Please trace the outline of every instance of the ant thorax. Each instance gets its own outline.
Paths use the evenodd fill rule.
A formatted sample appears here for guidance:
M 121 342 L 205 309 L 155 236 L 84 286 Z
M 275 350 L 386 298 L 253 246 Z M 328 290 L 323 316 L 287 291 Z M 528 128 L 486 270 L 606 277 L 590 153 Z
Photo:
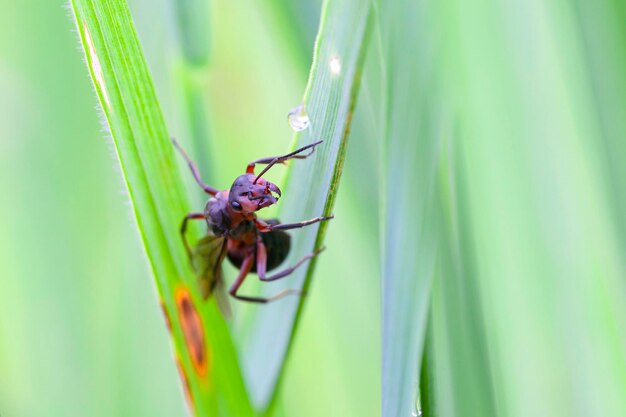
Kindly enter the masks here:
M 228 205 L 228 191 L 227 190 L 218 193 L 207 201 L 204 212 L 205 217 L 210 231 L 216 236 L 224 236 L 233 225 L 233 217 L 230 212 Z
M 230 207 L 229 200 L 229 190 L 225 190 L 218 193 L 207 201 L 204 212 L 205 217 L 210 230 L 215 236 L 232 236 L 232 232 L 243 222 L 253 221 L 257 216 L 253 213 L 243 213 L 235 211 Z

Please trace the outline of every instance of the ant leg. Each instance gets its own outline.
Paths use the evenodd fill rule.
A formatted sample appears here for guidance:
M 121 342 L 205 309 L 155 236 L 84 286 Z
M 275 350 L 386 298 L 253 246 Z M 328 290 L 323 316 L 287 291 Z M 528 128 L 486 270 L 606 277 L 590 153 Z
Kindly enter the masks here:
M 256 160 L 248 164 L 246 171 L 246 173 L 254 174 L 255 164 L 268 164 L 255 179 L 254 183 L 276 163 L 283 163 L 290 159 L 304 159 L 311 155 L 314 151 L 316 146 L 324 141 L 321 140 L 300 148 L 288 154 L 281 156 L 264 158 Z M 311 151 L 304 155 L 297 155 L 301 152 L 308 149 L 311 149 Z
M 190 213 L 185 216 L 181 225 L 180 231 L 183 242 L 188 255 L 191 260 L 192 254 L 191 248 L 186 238 L 186 234 L 187 226 L 189 220 L 197 220 L 205 218 L 204 214 L 198 213 Z
M 186 153 L 178 143 L 175 138 L 172 137 L 171 139 L 176 149 L 180 152 L 187 163 L 196 181 L 201 188 L 207 193 L 214 196 L 220 191 L 204 183 L 201 178 L 200 173 L 196 164 L 189 157 Z
M 254 253 L 250 253 L 244 260 L 241 267 L 238 275 L 235 281 L 229 291 L 230 295 L 240 300 L 249 302 L 260 303 L 267 303 L 281 298 L 290 294 L 299 294 L 299 292 L 294 290 L 284 290 L 280 291 L 274 295 L 266 298 L 260 297 L 254 297 L 238 295 L 237 292 L 252 267 L 254 260 Z
M 316 256 L 326 248 L 323 247 L 318 250 L 307 255 L 301 259 L 293 266 L 267 277 L 266 276 L 266 261 L 267 255 L 265 246 L 262 242 L 261 238 L 259 236 L 257 243 L 257 274 L 260 280 L 266 282 L 274 281 L 286 277 L 292 273 L 305 262 Z
M 270 224 L 262 223 L 259 221 L 256 222 L 258 228 L 260 232 L 270 232 L 274 230 L 287 230 L 304 227 L 318 222 L 333 219 L 335 215 L 330 215 L 332 216 L 317 217 L 307 220 L 301 222 L 284 224 L 278 224 L 274 225 Z
M 253 254 L 251 253 L 246 256 L 243 261 L 240 268 L 239 272 L 235 281 L 232 285 L 229 290 L 229 294 L 235 298 L 239 299 L 243 301 L 263 303 L 267 301 L 262 299 L 254 297 L 250 297 L 238 295 L 237 292 L 251 269 L 253 264 Z

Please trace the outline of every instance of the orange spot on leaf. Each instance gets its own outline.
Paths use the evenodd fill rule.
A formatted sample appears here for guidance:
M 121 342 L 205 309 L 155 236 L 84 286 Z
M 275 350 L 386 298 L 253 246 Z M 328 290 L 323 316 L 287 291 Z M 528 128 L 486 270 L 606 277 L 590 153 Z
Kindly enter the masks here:
M 171 321 L 167 308 L 162 300 L 161 299 L 160 304 L 161 308 L 164 316 L 165 322 L 167 328 L 171 333 L 172 329 L 172 326 Z
M 208 367 L 208 354 L 206 346 L 204 331 L 200 315 L 194 305 L 189 292 L 186 288 L 182 287 L 176 290 L 175 299 L 184 337 L 191 360 L 195 370 L 201 376 L 206 375 Z
M 190 388 L 189 381 L 186 374 L 184 369 L 179 359 L 176 357 L 176 363 L 179 374 L 183 384 L 183 390 L 189 407 L 192 415 L 194 410 L 193 397 Z

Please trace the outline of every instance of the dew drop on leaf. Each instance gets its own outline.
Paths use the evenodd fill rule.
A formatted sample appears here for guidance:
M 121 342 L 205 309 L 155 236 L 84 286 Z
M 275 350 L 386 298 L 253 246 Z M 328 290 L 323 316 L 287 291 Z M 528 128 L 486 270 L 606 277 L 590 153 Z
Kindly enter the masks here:
M 289 111 L 288 116 L 288 122 L 292 129 L 296 132 L 302 131 L 306 129 L 310 126 L 310 119 L 306 111 L 303 103 Z
M 333 55 L 330 59 L 329 63 L 329 67 L 332 74 L 335 75 L 339 75 L 341 72 L 341 61 L 338 55 Z

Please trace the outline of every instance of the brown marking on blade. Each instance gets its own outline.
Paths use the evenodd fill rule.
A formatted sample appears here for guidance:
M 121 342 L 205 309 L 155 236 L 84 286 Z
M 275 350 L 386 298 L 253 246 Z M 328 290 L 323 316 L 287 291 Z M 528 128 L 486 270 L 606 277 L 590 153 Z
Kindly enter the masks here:
M 205 376 L 208 369 L 208 354 L 206 346 L 204 331 L 200 315 L 194 305 L 189 290 L 183 287 L 176 289 L 175 297 L 178 313 L 185 341 L 191 360 L 195 370 L 199 376 Z
M 160 304 L 164 317 L 166 326 L 168 330 L 168 331 L 172 332 L 172 326 L 170 317 L 166 306 L 162 299 L 160 302 Z
M 192 415 L 194 414 L 194 410 L 193 397 L 191 392 L 188 378 L 182 364 L 177 357 L 175 360 L 178 371 L 183 384 L 183 389 L 188 406 L 190 410 L 190 414 Z

